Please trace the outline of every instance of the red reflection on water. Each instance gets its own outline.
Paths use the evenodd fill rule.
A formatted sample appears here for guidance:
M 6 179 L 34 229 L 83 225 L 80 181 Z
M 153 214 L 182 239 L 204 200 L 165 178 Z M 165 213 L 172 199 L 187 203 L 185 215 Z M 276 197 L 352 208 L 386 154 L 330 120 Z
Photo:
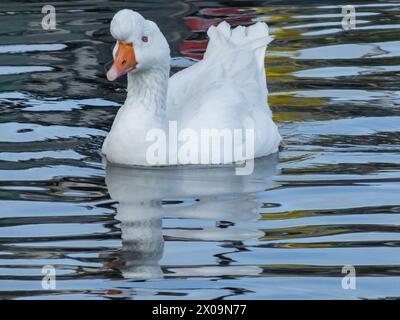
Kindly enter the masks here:
M 249 17 L 245 17 L 223 18 L 211 18 L 211 19 L 196 17 L 189 17 L 185 18 L 185 23 L 191 28 L 193 32 L 204 32 L 212 25 L 216 25 L 222 21 L 224 20 L 228 22 L 231 26 L 242 25 L 250 24 L 252 21 L 253 17 Z
M 202 59 L 208 43 L 208 40 L 186 40 L 181 44 L 180 48 L 180 52 L 181 52 L 183 56 L 198 59 Z
M 185 23 L 191 28 L 192 32 L 206 32 L 210 26 L 218 24 L 224 20 L 228 22 L 232 26 L 243 25 L 247 25 L 251 24 L 258 13 L 255 8 L 207 8 L 200 10 L 198 14 L 205 16 L 210 16 L 210 18 L 204 17 L 192 16 L 184 18 Z M 207 46 L 208 40 L 185 40 L 180 47 L 180 51 L 183 56 L 198 59 L 202 59 Z
M 202 15 L 217 16 L 231 16 L 236 15 L 253 14 L 253 15 L 257 13 L 257 10 L 254 8 L 206 8 L 201 10 L 198 12 Z

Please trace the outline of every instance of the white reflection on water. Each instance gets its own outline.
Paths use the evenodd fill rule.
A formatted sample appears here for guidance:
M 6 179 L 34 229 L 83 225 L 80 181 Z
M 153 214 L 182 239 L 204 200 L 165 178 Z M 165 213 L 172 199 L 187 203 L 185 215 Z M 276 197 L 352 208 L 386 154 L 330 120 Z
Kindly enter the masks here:
M 180 218 L 212 219 L 218 221 L 239 221 L 257 219 L 259 210 L 263 204 L 257 196 L 257 192 L 264 191 L 276 185 L 271 179 L 277 172 L 278 155 L 272 156 L 255 160 L 253 174 L 246 176 L 236 176 L 234 166 L 218 167 L 194 167 L 186 166 L 168 167 L 156 169 L 119 167 L 108 163 L 106 171 L 106 183 L 111 198 L 118 202 L 116 218 L 121 222 L 122 253 L 120 262 L 113 264 L 119 268 L 125 278 L 141 279 L 160 278 L 164 275 L 158 262 L 163 257 L 164 242 L 162 228 L 162 218 L 166 216 Z M 216 240 L 227 239 L 245 240 L 262 236 L 262 232 L 258 232 L 254 230 L 244 230 L 239 234 L 233 234 L 229 229 L 225 232 L 215 232 L 215 228 L 195 230 L 193 238 L 208 240 L 212 239 Z M 162 201 L 175 201 L 184 202 L 188 199 L 197 199 L 188 203 L 192 205 L 179 205 L 166 209 Z M 170 237 L 180 237 L 180 231 L 172 233 L 167 232 Z M 204 268 L 205 275 L 209 275 L 210 269 Z

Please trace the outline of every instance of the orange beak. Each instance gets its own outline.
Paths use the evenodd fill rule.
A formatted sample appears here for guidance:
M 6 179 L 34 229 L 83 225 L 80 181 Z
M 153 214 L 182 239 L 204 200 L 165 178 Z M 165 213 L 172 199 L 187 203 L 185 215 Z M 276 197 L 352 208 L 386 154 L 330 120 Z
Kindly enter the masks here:
M 135 69 L 137 63 L 133 45 L 132 43 L 119 42 L 118 47 L 114 61 L 113 65 L 107 73 L 107 78 L 109 81 L 113 81 L 130 71 Z

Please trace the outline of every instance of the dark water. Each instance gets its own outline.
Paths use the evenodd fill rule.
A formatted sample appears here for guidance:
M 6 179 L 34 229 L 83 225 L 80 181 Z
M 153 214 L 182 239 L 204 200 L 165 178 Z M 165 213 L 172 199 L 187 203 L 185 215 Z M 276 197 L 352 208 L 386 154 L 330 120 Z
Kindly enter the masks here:
M 0 2 L 0 297 L 4 299 L 56 299 L 63 298 L 96 299 L 212 299 L 383 298 L 400 297 L 400 76 L 400 1 L 354 1 L 357 12 L 357 29 L 342 31 L 340 6 L 310 1 L 308 6 L 299 6 L 290 1 L 154 1 L 142 2 L 94 1 L 54 2 L 57 12 L 57 31 L 43 31 L 40 25 L 42 3 Z M 114 167 L 104 168 L 98 151 L 124 96 L 124 83 L 108 83 L 102 65 L 111 59 L 110 47 L 113 42 L 107 26 L 113 14 L 120 8 L 132 8 L 158 23 L 172 46 L 174 71 L 189 64 L 188 57 L 200 58 L 206 44 L 205 28 L 225 18 L 232 24 L 248 24 L 255 20 L 267 21 L 275 38 L 267 54 L 267 74 L 270 93 L 269 102 L 286 144 L 278 159 L 273 157 L 257 161 L 253 176 L 234 176 L 231 168 L 210 169 L 130 170 Z M 356 290 L 342 288 L 342 268 L 345 264 L 355 266 Z M 56 290 L 42 289 L 43 265 L 55 266 Z

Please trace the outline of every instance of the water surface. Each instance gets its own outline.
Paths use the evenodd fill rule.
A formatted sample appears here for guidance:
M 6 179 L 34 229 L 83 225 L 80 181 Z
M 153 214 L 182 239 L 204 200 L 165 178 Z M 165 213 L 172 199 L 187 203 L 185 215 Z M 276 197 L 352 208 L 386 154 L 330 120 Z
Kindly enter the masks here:
M 40 24 L 42 3 L 4 2 L 0 4 L 0 249 L 0 298 L 5 299 L 256 299 L 375 299 L 400 297 L 400 104 L 400 38 L 400 2 L 376 1 L 353 1 L 357 11 L 357 29 L 343 32 L 341 8 L 335 1 L 311 2 L 303 7 L 292 1 L 90 1 L 54 2 L 57 10 L 57 31 L 43 31 Z M 201 58 L 207 43 L 205 30 L 225 18 L 233 25 L 247 25 L 257 21 L 267 21 L 275 38 L 266 55 L 269 101 L 287 147 L 279 156 L 257 160 L 252 176 L 234 176 L 232 168 L 145 170 L 103 166 L 99 151 L 125 93 L 123 80 L 112 84 L 105 79 L 103 64 L 110 60 L 113 40 L 109 33 L 109 21 L 120 8 L 132 8 L 158 23 L 171 45 L 173 72 L 192 64 L 191 58 Z M 56 290 L 44 290 L 41 285 L 43 265 L 53 265 L 57 273 Z M 342 267 L 354 265 L 357 276 L 355 291 L 342 289 Z

